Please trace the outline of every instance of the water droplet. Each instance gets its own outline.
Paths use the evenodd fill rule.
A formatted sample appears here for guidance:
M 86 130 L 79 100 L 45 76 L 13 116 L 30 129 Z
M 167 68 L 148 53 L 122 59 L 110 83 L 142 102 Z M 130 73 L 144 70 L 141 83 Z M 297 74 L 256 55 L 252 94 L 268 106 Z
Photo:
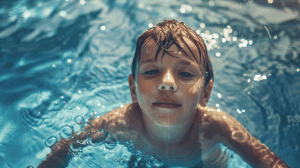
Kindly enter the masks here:
M 79 140 L 73 140 L 71 144 L 70 145 L 70 149 L 74 152 L 79 153 L 77 152 L 81 151 L 82 147 L 83 144 L 84 146 L 84 142 L 83 142 Z
M 112 140 L 111 134 L 110 137 L 106 139 L 105 143 L 105 147 L 108 149 L 112 149 L 115 148 L 116 144 L 116 142 L 113 138 Z
M 233 138 L 239 140 L 237 141 L 242 141 L 244 139 L 243 135 L 244 134 L 240 132 L 237 132 L 233 133 Z
M 60 11 L 62 12 L 59 12 L 59 15 L 62 17 L 64 17 L 68 14 L 64 11 Z
M 89 138 L 88 140 L 90 145 L 91 144 L 93 146 L 98 146 L 102 144 L 108 136 L 109 134 L 110 133 L 106 130 L 99 130 L 95 132 L 94 132 Z
M 57 138 L 53 136 L 51 137 L 49 137 L 45 142 L 46 146 L 51 147 L 56 144 L 57 140 Z
M 83 117 L 79 115 L 80 116 L 76 116 L 74 120 L 78 125 L 81 125 L 83 123 L 84 119 Z
M 139 4 L 139 8 L 144 8 L 144 5 L 143 4 Z
M 88 119 L 88 120 L 92 120 L 93 119 L 95 115 L 94 112 L 90 112 L 85 115 Z
M 83 5 L 85 4 L 85 0 L 80 0 L 80 4 Z
M 68 125 L 64 125 L 66 126 L 62 126 L 60 130 L 60 136 L 64 139 L 68 139 L 72 137 L 74 133 L 73 127 Z
M 119 164 L 122 165 L 124 165 L 128 162 L 126 160 L 122 158 L 122 159 L 119 160 Z
M 205 28 L 206 24 L 205 26 L 205 23 L 201 23 L 200 26 L 201 28 Z
M 149 23 L 148 26 L 150 28 L 154 27 L 153 26 L 153 23 Z
M 81 127 L 81 131 L 88 131 L 93 127 L 89 124 L 91 123 L 86 122 L 82 124 Z

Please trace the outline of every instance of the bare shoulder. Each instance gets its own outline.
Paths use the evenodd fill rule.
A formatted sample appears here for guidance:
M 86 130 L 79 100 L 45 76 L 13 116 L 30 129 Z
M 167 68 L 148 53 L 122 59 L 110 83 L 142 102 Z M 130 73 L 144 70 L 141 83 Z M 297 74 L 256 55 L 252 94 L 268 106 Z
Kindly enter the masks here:
M 225 127 L 223 126 L 227 127 L 223 129 L 225 129 L 231 126 L 240 126 L 241 124 L 235 118 L 224 112 L 218 109 L 215 109 L 211 107 L 205 106 L 206 107 L 201 107 L 199 104 L 198 109 L 200 116 L 200 118 L 204 121 L 209 121 L 217 127 Z
M 109 130 L 113 132 L 121 129 L 124 127 L 128 127 L 130 123 L 131 117 L 134 115 L 132 114 L 136 107 L 131 103 L 132 104 L 127 104 L 122 106 L 107 113 L 102 116 L 95 119 L 91 121 L 91 124 L 94 129 L 105 129 Z
M 233 117 L 223 112 L 210 107 L 202 107 L 198 107 L 199 114 L 201 121 L 200 123 L 208 123 L 208 127 L 203 129 L 205 134 L 210 135 L 219 135 L 220 139 L 218 140 L 241 157 L 242 159 L 253 167 L 285 167 L 283 168 L 290 167 L 285 163 L 274 153 L 265 145 L 263 144 L 244 128 L 244 126 Z
M 138 122 L 136 113 L 137 113 L 139 109 L 137 105 L 136 105 L 132 103 L 131 104 L 127 104 L 122 106 L 122 107 L 115 109 L 108 113 L 102 116 L 91 121 L 91 127 L 92 125 L 91 133 L 100 129 L 104 129 L 110 132 L 114 135 L 115 135 L 117 139 L 121 141 L 124 140 L 135 139 L 136 137 L 136 133 L 135 133 L 133 128 L 135 128 Z
M 233 136 L 232 135 L 233 131 L 239 129 L 243 129 L 243 132 L 246 131 L 245 129 L 235 118 L 224 112 L 207 106 L 203 107 L 202 108 L 199 104 L 198 108 L 199 116 L 200 116 L 201 124 L 205 126 L 203 130 L 208 138 L 211 137 L 216 136 L 217 141 L 227 145 L 229 145 L 228 140 L 228 138 Z

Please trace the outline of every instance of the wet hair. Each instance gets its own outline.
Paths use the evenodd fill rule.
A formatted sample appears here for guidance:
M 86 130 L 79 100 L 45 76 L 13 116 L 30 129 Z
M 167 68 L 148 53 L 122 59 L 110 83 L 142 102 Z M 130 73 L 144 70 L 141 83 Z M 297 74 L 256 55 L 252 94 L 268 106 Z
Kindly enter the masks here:
M 146 31 L 138 37 L 137 42 L 135 54 L 133 59 L 131 68 L 133 76 L 135 80 L 136 69 L 137 65 L 139 65 L 141 57 L 141 52 L 143 45 L 148 43 L 153 38 L 159 46 L 155 56 L 155 62 L 157 59 L 158 55 L 161 50 L 163 50 L 162 58 L 166 52 L 171 56 L 174 56 L 167 49 L 174 43 L 178 48 L 178 49 L 186 55 L 191 59 L 191 57 L 182 49 L 186 45 L 199 65 L 200 65 L 203 60 L 205 72 L 205 87 L 213 77 L 213 72 L 211 64 L 207 51 L 205 43 L 201 37 L 194 31 L 185 25 L 185 23 L 169 19 L 171 20 L 166 20 L 154 27 Z M 200 56 L 200 62 L 197 61 L 199 60 L 195 57 L 195 53 L 193 53 L 187 43 L 182 37 L 186 37 L 192 41 L 197 48 Z

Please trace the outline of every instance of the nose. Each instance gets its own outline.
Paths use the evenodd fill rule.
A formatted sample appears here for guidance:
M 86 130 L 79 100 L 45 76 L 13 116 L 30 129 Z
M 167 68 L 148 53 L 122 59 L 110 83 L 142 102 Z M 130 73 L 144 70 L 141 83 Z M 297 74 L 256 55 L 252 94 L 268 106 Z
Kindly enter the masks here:
M 176 91 L 177 91 L 177 86 L 173 77 L 171 73 L 170 72 L 166 72 L 168 73 L 164 74 L 162 81 L 160 84 L 158 89 L 161 91 L 167 90 Z

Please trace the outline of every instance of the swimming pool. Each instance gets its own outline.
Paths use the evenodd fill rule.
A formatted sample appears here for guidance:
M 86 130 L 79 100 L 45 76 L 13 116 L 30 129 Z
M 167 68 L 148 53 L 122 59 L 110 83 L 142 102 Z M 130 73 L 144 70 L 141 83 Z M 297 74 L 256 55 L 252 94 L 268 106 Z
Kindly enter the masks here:
M 165 19 L 174 19 L 184 22 L 198 33 L 206 42 L 213 66 L 215 79 L 213 91 L 208 105 L 226 112 L 242 123 L 248 131 L 265 144 L 291 167 L 300 167 L 299 159 L 300 131 L 300 96 L 300 39 L 299 2 L 295 1 L 284 1 L 286 7 L 278 7 L 278 1 L 274 0 L 274 3 L 260 4 L 254 1 L 233 1 L 209 0 L 181 1 L 167 0 L 163 1 L 129 0 L 54 0 L 38 1 L 20 0 L 18 1 L 1 1 L 0 16 L 0 83 L 0 107 L 1 111 L 0 122 L 0 162 L 2 167 L 26 167 L 30 165 L 36 167 L 50 151 L 49 147 L 61 137 L 72 136 L 72 126 L 75 132 L 80 131 L 83 120 L 91 117 L 90 112 L 96 112 L 94 117 L 101 116 L 111 110 L 131 102 L 129 87 L 127 81 L 138 35 Z M 131 153 L 123 146 L 114 146 L 110 149 L 103 146 L 87 147 L 71 161 L 68 167 L 124 167 Z M 250 167 L 234 154 L 227 167 Z

